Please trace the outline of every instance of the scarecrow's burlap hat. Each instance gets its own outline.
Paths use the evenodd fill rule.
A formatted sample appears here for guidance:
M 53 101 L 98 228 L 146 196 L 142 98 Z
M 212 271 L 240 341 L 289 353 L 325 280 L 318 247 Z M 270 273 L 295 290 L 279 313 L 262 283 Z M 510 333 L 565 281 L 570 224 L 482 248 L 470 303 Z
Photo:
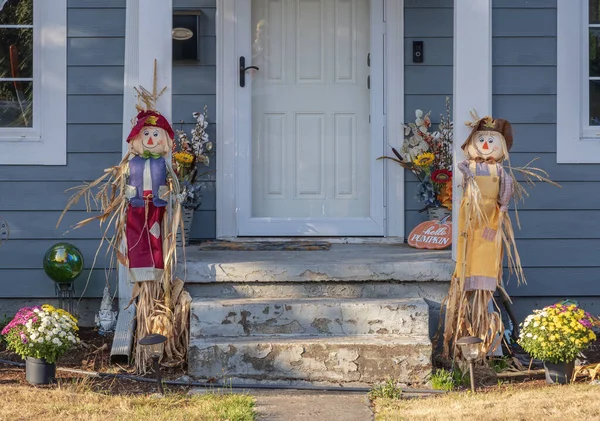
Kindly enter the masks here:
M 474 121 L 465 123 L 465 124 L 470 126 L 472 129 L 471 133 L 461 147 L 464 150 L 470 142 L 475 133 L 479 131 L 491 131 L 500 133 L 504 137 L 507 149 L 510 150 L 513 143 L 513 137 L 511 125 L 506 119 L 493 119 L 491 116 L 487 116 L 481 119 L 477 118 Z M 471 113 L 475 118 L 476 114 Z

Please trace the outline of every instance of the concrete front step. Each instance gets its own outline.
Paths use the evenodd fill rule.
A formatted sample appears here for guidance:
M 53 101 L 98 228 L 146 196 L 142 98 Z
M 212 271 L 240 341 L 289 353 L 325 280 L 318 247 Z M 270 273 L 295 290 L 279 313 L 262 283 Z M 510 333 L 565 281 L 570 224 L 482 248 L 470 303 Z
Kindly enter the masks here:
M 199 379 L 216 378 L 223 381 L 234 380 L 265 382 L 298 382 L 303 381 L 326 384 L 373 384 L 392 378 L 402 383 L 411 384 L 424 383 L 431 370 L 431 343 L 428 337 L 392 335 L 382 336 L 361 335 L 340 337 L 308 337 L 304 336 L 265 338 L 246 337 L 242 338 L 213 338 L 193 339 L 190 344 L 189 357 L 189 375 Z
M 337 335 L 385 335 L 389 334 L 427 336 L 429 328 L 427 303 L 422 298 L 400 299 L 355 299 L 309 298 L 297 299 L 275 298 L 269 299 L 196 299 L 192 302 L 190 334 L 192 338 L 211 337 L 273 336 L 286 335 L 324 336 Z
M 189 246 L 186 250 L 186 266 L 180 266 L 178 275 L 186 279 L 186 284 L 219 283 L 259 283 L 272 282 L 283 283 L 312 282 L 373 282 L 390 281 L 413 282 L 449 282 L 454 266 L 449 250 L 436 251 L 420 250 L 404 245 L 384 245 L 332 244 L 330 250 L 308 251 L 244 251 L 232 250 L 212 251 L 202 250 L 196 246 Z

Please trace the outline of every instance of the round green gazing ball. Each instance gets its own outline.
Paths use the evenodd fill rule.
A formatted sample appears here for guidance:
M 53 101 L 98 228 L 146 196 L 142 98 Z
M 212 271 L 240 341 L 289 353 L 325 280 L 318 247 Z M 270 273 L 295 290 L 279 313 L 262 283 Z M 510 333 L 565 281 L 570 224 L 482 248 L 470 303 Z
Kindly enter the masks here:
M 70 243 L 57 243 L 49 248 L 44 256 L 43 265 L 44 270 L 49 277 L 54 281 L 60 284 L 69 283 L 73 282 L 82 272 L 84 267 L 84 262 L 83 257 L 79 249 Z

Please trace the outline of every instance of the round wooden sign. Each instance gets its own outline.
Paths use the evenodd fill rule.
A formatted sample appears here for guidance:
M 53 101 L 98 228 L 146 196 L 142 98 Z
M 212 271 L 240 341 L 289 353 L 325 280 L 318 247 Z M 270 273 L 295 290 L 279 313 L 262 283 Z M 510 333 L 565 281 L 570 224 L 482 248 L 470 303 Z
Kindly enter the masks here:
M 448 221 L 448 217 L 441 220 L 426 221 L 418 225 L 411 232 L 408 239 L 408 244 L 413 247 L 421 249 L 443 249 L 449 247 L 452 242 L 452 223 Z

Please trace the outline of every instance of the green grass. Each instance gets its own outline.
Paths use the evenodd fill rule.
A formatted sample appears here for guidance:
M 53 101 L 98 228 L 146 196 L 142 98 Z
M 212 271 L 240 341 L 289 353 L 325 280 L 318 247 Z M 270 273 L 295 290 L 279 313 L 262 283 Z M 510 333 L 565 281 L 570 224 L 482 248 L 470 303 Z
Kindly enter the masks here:
M 390 378 L 385 383 L 374 386 L 369 392 L 367 397 L 371 400 L 380 399 L 400 399 L 402 395 L 402 389 L 398 386 L 394 380 Z
M 53 420 L 57 419 L 94 421 L 117 420 L 138 421 L 155 420 L 173 421 L 204 420 L 255 421 L 254 398 L 245 394 L 219 393 L 193 394 L 194 395 L 168 393 L 163 397 L 157 397 L 137 395 L 109 395 L 91 392 L 85 384 L 75 382 L 71 384 L 64 384 L 59 388 L 41 388 L 7 385 L 0 386 L 0 420 L 35 419 Z
M 518 420 L 600 420 L 600 400 L 598 396 L 599 386 L 586 384 L 574 384 L 572 385 L 537 385 L 528 388 L 502 387 L 498 390 L 479 393 L 463 392 L 453 392 L 421 399 L 378 399 L 373 403 L 376 412 L 375 421 L 397 420 L 442 420 L 446 421 L 479 420 L 511 421 Z

